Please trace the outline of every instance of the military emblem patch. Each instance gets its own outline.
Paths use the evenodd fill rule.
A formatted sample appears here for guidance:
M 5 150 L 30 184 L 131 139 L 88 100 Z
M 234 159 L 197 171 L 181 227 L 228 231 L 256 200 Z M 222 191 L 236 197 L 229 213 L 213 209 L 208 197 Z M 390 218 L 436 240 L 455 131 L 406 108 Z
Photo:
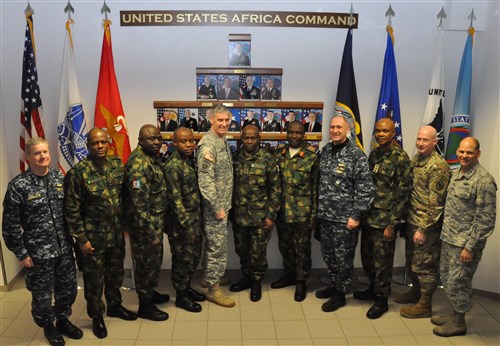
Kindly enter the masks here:
M 141 183 L 140 179 L 133 179 L 132 182 L 132 189 L 140 189 L 141 187 Z

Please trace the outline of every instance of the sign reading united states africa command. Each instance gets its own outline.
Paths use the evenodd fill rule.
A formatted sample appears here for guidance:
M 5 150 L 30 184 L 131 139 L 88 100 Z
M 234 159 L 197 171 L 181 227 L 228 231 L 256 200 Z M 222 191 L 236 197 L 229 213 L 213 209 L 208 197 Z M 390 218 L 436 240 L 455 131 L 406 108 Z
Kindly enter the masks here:
M 173 11 L 151 10 L 145 10 L 141 11 L 120 11 L 120 25 L 123 26 L 265 26 L 298 27 L 337 28 L 347 28 L 352 25 L 356 29 L 358 24 L 358 14 L 353 13 L 351 19 L 349 13 L 294 12 L 273 12 L 253 11 L 249 12 L 241 11 Z

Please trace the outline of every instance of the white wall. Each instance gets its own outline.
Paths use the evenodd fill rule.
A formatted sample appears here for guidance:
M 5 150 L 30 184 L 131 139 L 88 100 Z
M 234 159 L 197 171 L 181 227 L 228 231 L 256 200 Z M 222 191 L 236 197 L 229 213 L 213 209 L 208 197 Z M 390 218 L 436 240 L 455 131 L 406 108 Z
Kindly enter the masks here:
M 227 42 L 229 33 L 250 33 L 252 37 L 252 67 L 283 68 L 283 101 L 323 101 L 325 114 L 331 114 L 336 93 L 340 63 L 346 32 L 341 29 L 253 27 L 119 27 L 119 11 L 155 9 L 182 10 L 251 10 L 330 12 L 349 12 L 351 1 L 291 2 L 215 2 L 206 0 L 201 1 L 137 2 L 112 1 L 108 3 L 112 10 L 110 17 L 114 23 L 111 28 L 116 70 L 126 117 L 128 122 L 132 147 L 136 146 L 139 126 L 155 122 L 154 100 L 195 100 L 195 67 L 227 67 Z M 445 101 L 446 129 L 452 112 L 457 76 L 469 22 L 467 16 L 473 6 L 477 14 L 474 60 L 474 88 L 472 104 L 473 133 L 482 143 L 482 163 L 500 181 L 498 172 L 499 96 L 499 53 L 498 2 L 432 2 L 406 1 L 391 4 L 397 16 L 392 21 L 395 32 L 395 49 L 398 71 L 404 142 L 404 147 L 410 155 L 425 106 L 436 40 L 437 14 L 444 4 L 447 12 L 445 40 L 447 97 Z M 373 127 L 385 47 L 386 11 L 390 2 L 368 1 L 353 1 L 354 9 L 359 15 L 359 28 L 355 31 L 353 53 L 364 139 L 368 143 Z M 38 71 L 45 116 L 45 129 L 53 148 L 55 144 L 60 72 L 66 15 L 63 11 L 66 2 L 30 1 L 34 11 Z M 10 176 L 16 175 L 17 165 L 18 120 L 22 53 L 25 23 L 24 17 L 25 1 L 2 2 L 1 13 L 2 67 L 1 72 L 2 117 L 5 121 L 7 142 L 12 143 L 7 162 Z M 102 37 L 101 2 L 73 1 L 75 23 L 73 34 L 80 87 L 86 115 L 93 119 Z M 500 293 L 498 273 L 498 230 L 488 245 L 474 284 L 478 288 Z M 274 234 L 268 249 L 270 267 L 281 267 L 281 259 L 278 252 L 276 235 Z M 324 267 L 318 243 L 313 240 L 313 267 Z M 404 266 L 403 241 L 399 241 L 395 265 Z M 238 268 L 238 260 L 231 246 L 230 268 Z M 165 266 L 169 266 L 168 242 L 166 248 Z M 354 264 L 360 267 L 358 255 Z M 3 190 L 6 181 L 0 181 Z M 323 136 L 328 137 L 325 126 Z

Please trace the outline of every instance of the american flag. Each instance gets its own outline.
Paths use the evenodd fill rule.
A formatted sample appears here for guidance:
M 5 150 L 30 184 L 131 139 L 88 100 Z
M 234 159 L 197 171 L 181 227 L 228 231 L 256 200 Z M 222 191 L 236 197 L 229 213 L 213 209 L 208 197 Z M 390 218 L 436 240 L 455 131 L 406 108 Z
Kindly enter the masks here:
M 21 172 L 26 169 L 25 154 L 25 141 L 33 137 L 40 137 L 45 138 L 42 117 L 42 105 L 35 58 L 35 47 L 32 15 L 28 12 L 26 15 L 27 24 L 25 34 L 25 41 L 23 59 L 21 102 L 20 123 L 21 121 L 20 142 L 20 168 Z
M 243 93 L 243 89 L 246 85 L 246 81 L 247 75 L 240 75 L 239 78 L 239 94 L 240 98 L 242 98 L 244 97 Z

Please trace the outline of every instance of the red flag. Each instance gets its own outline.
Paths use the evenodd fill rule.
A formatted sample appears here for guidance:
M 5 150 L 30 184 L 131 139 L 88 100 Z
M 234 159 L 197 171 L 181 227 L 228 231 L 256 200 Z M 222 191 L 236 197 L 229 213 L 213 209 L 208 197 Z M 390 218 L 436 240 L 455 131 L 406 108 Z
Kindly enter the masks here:
M 25 39 L 23 59 L 20 120 L 21 127 L 20 130 L 20 172 L 26 170 L 25 155 L 25 141 L 33 137 L 40 137 L 45 138 L 42 117 L 42 105 L 38 80 L 38 75 L 36 66 L 35 51 L 35 45 L 33 25 L 33 20 L 31 12 L 26 12 L 26 19 L 27 23 L 25 33 Z
M 117 155 L 121 158 L 123 163 L 126 163 L 131 151 L 130 146 L 128 132 L 115 73 L 113 58 L 110 26 L 111 22 L 108 20 L 104 20 L 104 32 L 101 59 L 99 78 L 97 91 L 95 112 L 94 119 L 94 126 L 105 130 L 110 137 L 111 141 L 108 155 Z

